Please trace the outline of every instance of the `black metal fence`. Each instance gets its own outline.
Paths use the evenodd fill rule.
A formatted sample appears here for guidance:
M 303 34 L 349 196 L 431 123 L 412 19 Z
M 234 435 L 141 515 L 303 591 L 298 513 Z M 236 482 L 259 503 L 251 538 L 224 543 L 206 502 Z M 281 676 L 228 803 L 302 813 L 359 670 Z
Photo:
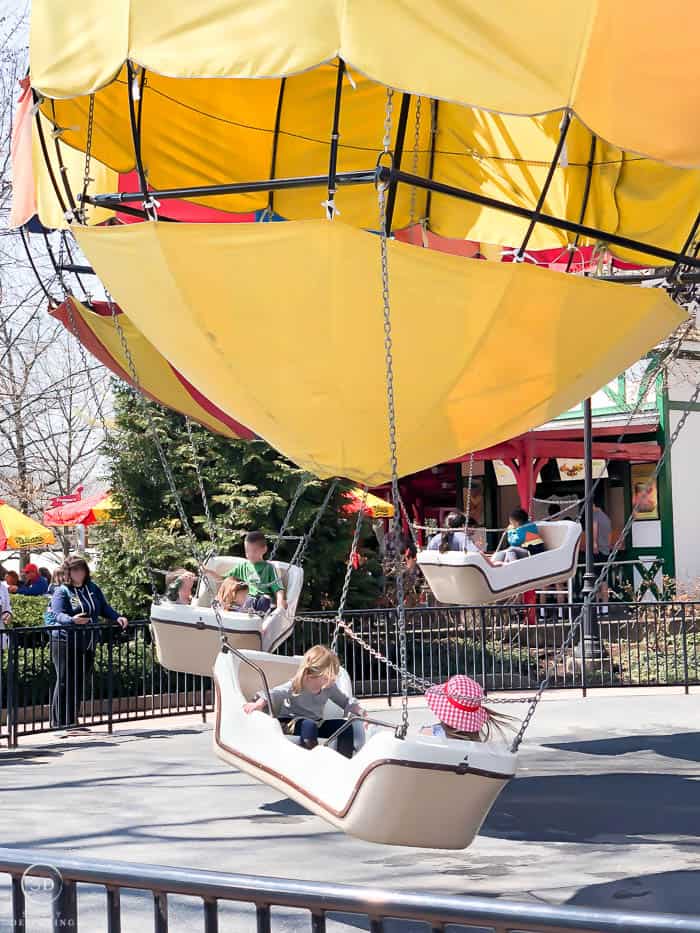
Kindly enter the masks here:
M 551 933 L 621 933 L 700 933 L 700 917 L 513 902 L 493 898 L 407 893 L 331 883 L 321 883 L 81 858 L 54 850 L 0 849 L 0 873 L 11 877 L 12 914 L 11 929 L 28 930 L 32 921 L 48 914 L 54 930 L 78 930 L 79 910 L 90 900 L 90 930 L 121 933 L 121 894 L 135 890 L 149 893 L 152 903 L 152 930 L 156 933 L 167 933 L 170 914 L 176 906 L 187 913 L 187 929 L 202 929 L 207 933 L 217 933 L 222 908 L 235 905 L 239 910 L 229 929 L 269 933 L 278 928 L 291 929 L 290 910 L 295 912 L 293 928 L 325 933 L 328 920 L 365 928 L 365 922 L 373 933 L 418 929 L 438 933 L 470 931 L 481 933 Z M 92 886 L 99 886 L 100 905 L 93 904 L 99 895 Z M 79 883 L 91 887 L 79 889 Z M 141 922 L 138 929 L 148 928 Z
M 77 725 L 87 726 L 106 725 L 110 732 L 116 723 L 201 712 L 203 719 L 212 708 L 211 679 L 168 671 L 158 664 L 147 621 L 132 622 L 124 635 L 115 625 L 85 625 L 77 632 L 71 628 L 53 627 L 54 635 L 44 627 L 24 627 L 5 630 L 0 637 L 0 737 L 15 746 L 19 737 Z
M 457 673 L 466 673 L 480 681 L 487 691 L 532 690 L 548 672 L 554 688 L 673 686 L 689 687 L 700 682 L 700 604 L 687 602 L 601 604 L 593 608 L 592 639 L 582 639 L 579 623 L 572 644 L 562 651 L 582 606 L 551 602 L 535 605 L 415 608 L 407 610 L 408 668 L 419 678 L 438 683 Z M 62 649 L 46 628 L 14 628 L 0 635 L 0 739 L 13 746 L 23 736 L 73 725 L 106 725 L 110 731 L 116 723 L 195 713 L 205 719 L 213 703 L 210 678 L 171 672 L 158 665 L 147 622 L 133 622 L 124 638 L 114 626 L 85 626 L 81 633 L 68 630 Z M 399 677 L 390 665 L 398 662 L 398 622 L 395 610 L 346 612 L 345 620 L 376 656 L 342 634 L 337 649 L 360 697 L 391 697 L 399 691 Z M 333 630 L 332 617 L 310 614 L 301 616 L 291 638 L 280 649 L 286 655 L 300 654 L 313 644 L 330 644 Z
M 600 604 L 592 608 L 592 640 L 581 638 L 580 604 L 550 602 L 531 605 L 414 608 L 406 611 L 408 669 L 419 678 L 439 683 L 458 673 L 466 673 L 481 682 L 486 691 L 531 690 L 549 673 L 554 688 L 685 686 L 700 683 L 700 604 L 687 602 Z M 358 696 L 391 696 L 399 690 L 399 677 L 386 661 L 377 659 L 350 638 L 341 636 L 338 647 L 341 662 L 351 674 Z M 398 620 L 395 610 L 346 612 L 344 618 L 359 638 L 385 659 L 398 663 Z M 285 654 L 299 654 L 313 643 L 329 644 L 334 624 L 325 617 L 307 614 L 281 649 Z M 562 652 L 574 624 L 575 630 L 572 644 Z

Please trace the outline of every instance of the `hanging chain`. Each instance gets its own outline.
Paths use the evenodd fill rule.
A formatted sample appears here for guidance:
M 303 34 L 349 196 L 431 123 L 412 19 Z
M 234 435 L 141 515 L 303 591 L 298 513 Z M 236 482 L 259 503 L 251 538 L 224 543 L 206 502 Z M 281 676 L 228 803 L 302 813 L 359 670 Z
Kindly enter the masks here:
M 401 532 L 401 518 L 398 476 L 397 432 L 393 368 L 393 350 L 388 260 L 388 244 L 386 196 L 387 184 L 381 180 L 378 185 L 380 255 L 381 267 L 387 409 L 389 437 L 392 499 L 394 507 L 393 538 L 391 545 L 394 552 L 399 636 L 400 667 L 404 673 L 407 667 L 407 642 L 405 616 L 403 571 L 397 551 Z M 389 156 L 391 163 L 394 159 L 390 151 L 392 123 L 393 89 L 387 88 L 382 156 Z M 408 731 L 408 679 L 403 672 L 401 676 L 402 708 L 401 723 L 396 731 L 396 737 L 404 739 Z
M 216 552 L 218 549 L 218 536 L 215 524 L 213 520 L 205 487 L 202 473 L 200 468 L 199 457 L 191 424 L 189 417 L 185 416 L 185 423 L 188 437 L 193 457 L 193 462 L 198 483 L 201 498 L 205 513 L 205 519 L 212 546 Z
M 471 452 L 469 460 L 466 507 L 465 508 L 465 530 L 463 542 L 463 551 L 466 553 L 468 541 L 468 532 L 470 516 L 472 491 L 474 459 L 474 452 Z
M 92 379 L 88 379 L 95 407 L 107 445 L 112 451 L 113 463 L 118 464 L 122 463 L 119 457 L 118 447 L 104 416 L 103 402 L 98 396 L 96 387 Z M 72 298 L 68 297 L 66 303 L 74 337 L 77 341 L 82 364 L 85 372 L 89 374 L 89 367 L 85 349 L 79 336 L 79 332 L 74 315 Z M 147 571 L 153 601 L 158 603 L 159 597 L 156 581 L 156 570 L 151 564 L 145 550 L 141 550 L 142 562 Z M 140 533 L 134 508 L 130 498 L 124 489 L 123 500 L 132 530 L 138 542 Z
M 636 513 L 633 509 L 612 548 L 589 593 L 585 595 L 583 607 L 571 624 L 570 631 L 548 672 L 531 701 L 529 709 L 511 746 L 513 752 L 517 751 L 544 691 L 548 686 L 558 664 L 572 643 L 586 612 L 590 611 L 592 603 L 601 585 L 605 580 L 626 537 L 629 532 L 636 517 Z M 669 453 L 685 424 L 691 412 L 700 398 L 700 382 L 698 382 L 690 399 L 660 458 L 648 484 L 656 481 Z
M 94 121 L 95 95 L 91 93 L 89 101 L 85 156 L 82 194 L 80 201 L 80 206 L 74 213 L 75 217 L 82 225 L 87 225 L 87 205 L 86 198 L 90 183 L 93 180 L 90 175 L 92 142 Z
M 292 498 L 277 537 L 270 554 L 269 560 L 274 560 L 288 528 L 293 514 L 309 480 L 309 473 L 303 472 Z
M 322 503 L 318 510 L 310 527 L 301 539 L 294 554 L 290 563 L 297 566 L 301 567 L 305 558 L 309 543 L 315 532 L 323 516 L 338 485 L 338 479 L 334 479 L 329 487 Z
M 347 561 L 344 581 L 340 599 L 336 616 L 336 625 L 333 634 L 331 644 L 331 651 L 336 651 L 341 626 L 343 622 L 342 617 L 345 610 L 353 568 L 353 561 L 358 547 L 363 518 L 365 513 L 368 491 L 368 485 L 363 486 L 363 496 L 357 516 L 352 543 Z
M 415 106 L 415 126 L 412 161 L 412 172 L 414 176 L 418 175 L 419 164 L 421 115 L 421 106 L 422 98 L 417 96 Z M 416 221 L 417 186 L 413 185 L 410 190 L 409 217 L 409 225 L 413 225 Z

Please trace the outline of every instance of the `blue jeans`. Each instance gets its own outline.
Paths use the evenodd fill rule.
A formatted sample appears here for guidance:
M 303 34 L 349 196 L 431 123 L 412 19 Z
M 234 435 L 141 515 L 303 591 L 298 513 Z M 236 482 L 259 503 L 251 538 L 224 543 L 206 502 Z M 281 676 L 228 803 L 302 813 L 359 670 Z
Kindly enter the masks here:
M 269 596 L 263 594 L 259 594 L 256 596 L 248 596 L 245 601 L 243 608 L 245 611 L 251 609 L 260 614 L 264 614 L 268 612 L 271 607 L 271 600 Z
M 297 719 L 294 724 L 294 734 L 300 737 L 304 748 L 311 749 L 317 746 L 319 738 L 327 738 L 334 734 L 347 720 L 340 719 L 326 720 L 319 723 L 309 719 Z M 351 758 L 354 750 L 353 728 L 349 725 L 336 738 L 338 752 L 346 758 Z M 283 727 L 292 720 L 279 720 Z

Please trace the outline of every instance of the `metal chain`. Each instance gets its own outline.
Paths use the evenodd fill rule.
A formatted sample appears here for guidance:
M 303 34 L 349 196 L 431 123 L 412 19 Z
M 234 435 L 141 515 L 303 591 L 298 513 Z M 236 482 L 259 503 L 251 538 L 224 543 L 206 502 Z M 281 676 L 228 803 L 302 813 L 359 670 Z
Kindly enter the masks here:
M 328 489 L 325 497 L 315 516 L 313 521 L 308 531 L 303 535 L 289 564 L 301 567 L 305 558 L 309 543 L 315 532 L 323 516 L 338 485 L 338 479 L 334 479 Z
M 352 543 L 347 561 L 344 581 L 340 599 L 336 616 L 336 624 L 331 643 L 331 651 L 336 651 L 342 621 L 342 617 L 345 610 L 353 567 L 353 560 L 358 546 L 362 523 L 366 507 L 368 492 L 368 485 L 363 486 L 363 496 L 360 507 L 358 511 Z
M 200 468 L 199 457 L 189 417 L 185 416 L 185 425 L 193 457 L 193 462 L 198 483 L 201 498 L 205 513 L 205 519 L 212 546 L 216 550 L 218 550 L 219 542 L 217 530 L 213 520 L 205 487 L 202 473 Z
M 91 155 L 94 120 L 95 95 L 91 93 L 89 101 L 88 118 L 86 140 L 85 159 L 82 194 L 80 201 L 80 206 L 75 213 L 76 218 L 82 225 L 87 225 L 87 205 L 86 198 L 90 182 L 94 180 L 90 177 Z
M 274 561 L 281 543 L 284 539 L 291 520 L 292 516 L 309 480 L 309 473 L 303 472 L 301 477 L 290 503 L 282 524 L 279 530 L 278 536 L 273 546 L 269 559 Z
M 394 540 L 391 547 L 396 551 L 401 533 L 401 518 L 398 479 L 398 456 L 396 415 L 393 370 L 393 349 L 389 284 L 386 192 L 387 184 L 381 181 L 378 185 L 380 257 L 381 266 L 387 410 L 389 435 L 392 499 L 394 507 Z M 395 571 L 399 636 L 400 667 L 405 673 L 407 666 L 407 643 L 405 615 L 403 575 L 400 563 L 397 559 Z M 383 145 L 383 155 L 392 157 L 390 152 L 391 138 L 393 89 L 387 87 Z M 396 737 L 404 739 L 408 731 L 408 680 L 403 672 L 401 676 L 402 708 L 401 723 L 396 732 Z
M 591 605 L 601 585 L 606 578 L 624 541 L 632 526 L 637 513 L 633 510 L 627 520 L 596 579 L 590 593 L 586 594 L 583 606 L 576 618 L 572 620 L 569 634 L 555 658 L 553 663 L 532 699 L 531 704 L 511 747 L 512 752 L 517 751 L 544 691 L 548 686 L 559 660 L 561 660 L 573 641 L 574 636 L 579 629 L 586 612 L 590 611 Z M 670 437 L 649 481 L 650 484 L 656 481 L 669 453 L 683 428 L 691 411 L 700 399 L 700 382 L 698 382 L 684 412 Z
M 412 169 L 413 176 L 418 176 L 420 147 L 421 109 L 421 104 L 422 98 L 417 96 L 415 106 L 415 128 L 413 148 Z M 410 190 L 409 217 L 409 225 L 413 225 L 416 220 L 417 187 L 413 185 Z
M 203 562 L 197 541 L 193 533 L 185 512 L 170 465 L 157 432 L 155 422 L 141 390 L 140 382 L 125 334 L 119 322 L 115 305 L 109 293 L 105 292 L 113 322 L 116 328 L 133 383 L 139 394 L 149 433 L 157 451 L 184 530 L 188 539 L 193 558 L 200 568 Z M 220 644 L 237 654 L 237 650 L 229 644 L 226 634 L 221 613 L 221 605 L 207 573 L 203 573 L 202 578 L 211 600 L 211 607 L 214 612 L 219 632 Z
M 117 465 L 121 463 L 118 453 L 118 447 L 104 416 L 103 401 L 98 397 L 96 387 L 92 379 L 88 379 L 94 404 L 107 445 L 112 451 L 113 462 Z M 85 349 L 79 336 L 79 332 L 74 315 L 72 299 L 68 297 L 66 304 L 73 334 L 78 344 L 82 364 L 85 371 L 89 373 L 89 366 Z M 149 560 L 146 552 L 143 548 L 140 552 L 143 564 L 147 570 L 153 602 L 158 602 L 159 596 L 156 581 L 156 571 Z M 127 514 L 135 536 L 138 542 L 140 536 L 140 532 L 133 504 L 125 489 L 125 494 L 123 498 Z
M 474 457 L 474 452 L 471 452 L 469 462 L 467 492 L 467 498 L 465 512 L 465 531 L 463 541 L 463 546 L 462 551 L 467 552 L 468 536 L 468 531 L 470 515 L 473 477 Z

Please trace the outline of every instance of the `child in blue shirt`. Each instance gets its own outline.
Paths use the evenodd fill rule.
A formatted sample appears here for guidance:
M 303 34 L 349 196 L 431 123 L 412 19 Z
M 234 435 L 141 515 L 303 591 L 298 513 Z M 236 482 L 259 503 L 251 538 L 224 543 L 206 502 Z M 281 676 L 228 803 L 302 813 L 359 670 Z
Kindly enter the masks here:
M 510 523 L 506 533 L 508 547 L 493 554 L 491 561 L 492 565 L 497 566 L 537 554 L 542 553 L 547 549 L 540 535 L 536 523 L 530 520 L 528 513 L 522 507 L 511 512 L 509 517 Z

